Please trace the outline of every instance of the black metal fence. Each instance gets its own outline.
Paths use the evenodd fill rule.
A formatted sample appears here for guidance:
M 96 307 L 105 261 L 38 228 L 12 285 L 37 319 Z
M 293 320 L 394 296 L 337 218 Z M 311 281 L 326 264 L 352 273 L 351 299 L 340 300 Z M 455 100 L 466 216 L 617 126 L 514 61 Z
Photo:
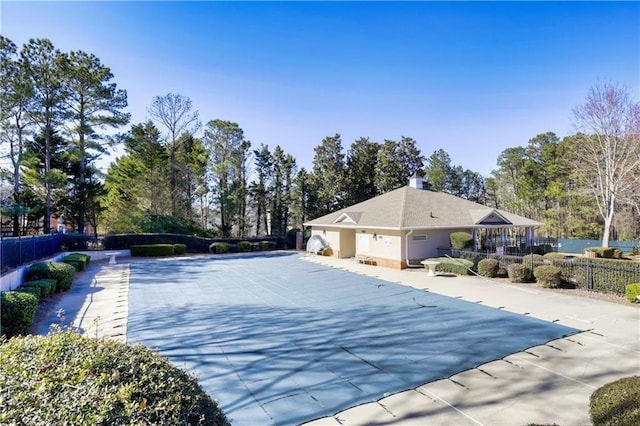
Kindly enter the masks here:
M 538 266 L 549 264 L 558 267 L 561 271 L 561 277 L 564 283 L 594 291 L 624 294 L 626 285 L 633 283 L 640 283 L 640 262 L 636 261 L 612 259 L 577 257 L 572 256 L 560 257 L 544 257 L 537 255 L 516 256 L 510 255 L 498 255 L 493 252 L 478 252 L 449 249 L 439 249 L 439 256 L 448 255 L 452 257 L 464 258 L 473 261 L 476 268 L 479 261 L 486 258 L 493 258 L 499 261 L 499 270 L 506 271 L 511 263 L 525 264 L 532 271 Z
M 26 237 L 3 238 L 0 247 L 0 267 L 3 272 L 8 269 L 51 256 L 61 251 L 62 241 L 62 234 Z

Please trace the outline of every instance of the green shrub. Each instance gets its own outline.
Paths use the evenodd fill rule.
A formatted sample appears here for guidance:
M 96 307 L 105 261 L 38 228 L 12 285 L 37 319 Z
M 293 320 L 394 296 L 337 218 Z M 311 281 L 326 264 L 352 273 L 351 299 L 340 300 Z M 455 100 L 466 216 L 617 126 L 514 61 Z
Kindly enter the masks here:
M 0 297 L 0 321 L 2 325 L 4 335 L 8 338 L 27 333 L 33 322 L 38 303 L 38 299 L 35 295 L 23 292 L 8 291 L 10 292 L 1 292 Z M 1 417 L 0 418 L 0 424 L 6 424 Z M 7 344 L 0 345 L 0 350 Z M 6 376 L 0 375 L 4 380 Z
M 269 241 L 260 241 L 260 246 L 261 250 L 266 251 L 271 249 L 271 246 Z
M 492 278 L 497 276 L 499 269 L 499 263 L 497 259 L 488 258 L 479 261 L 477 268 L 478 268 L 478 274 L 482 276 Z
M 469 275 L 469 269 L 473 268 L 473 263 L 469 260 L 457 258 L 451 258 L 444 257 L 440 258 L 431 258 L 426 260 L 441 262 L 435 269 L 438 272 L 453 273 L 459 275 Z
M 173 245 L 174 253 L 175 254 L 179 255 L 187 253 L 186 252 L 187 248 L 186 244 L 182 244 L 178 243 Z
M 87 268 L 91 258 L 90 256 L 85 254 L 79 253 L 72 253 L 62 258 L 64 263 L 76 262 L 80 264 L 76 270 L 83 271 Z
M 623 426 L 640 424 L 640 376 L 634 376 L 621 379 L 605 385 L 599 388 L 591 395 L 589 409 L 591 420 L 594 426 L 607 425 L 616 425 Z
M 77 261 L 64 261 L 64 263 L 68 264 L 74 267 L 75 271 L 77 272 L 82 270 L 82 263 Z
M 622 295 L 626 293 L 625 288 L 627 284 L 631 283 L 640 282 L 640 262 L 635 262 L 627 260 L 576 257 L 562 261 L 553 261 L 553 265 L 562 269 L 562 277 L 563 281 L 569 282 L 577 286 L 598 291 L 606 292 L 610 292 Z
M 40 291 L 40 299 L 44 299 L 48 297 L 55 292 L 57 283 L 56 280 L 50 279 L 39 279 L 41 280 L 28 281 L 24 282 L 20 287 L 37 287 Z
M 213 254 L 217 254 L 228 253 L 230 248 L 228 243 L 222 242 L 213 242 L 209 247 L 209 251 Z
M 11 398 L 4 398 L 0 410 L 0 424 L 26 424 L 139 425 L 143 424 L 166 425 L 229 425 L 226 417 L 198 383 L 195 377 L 175 367 L 166 359 L 141 345 L 130 346 L 111 339 L 94 339 L 69 331 L 60 331 L 44 336 L 29 336 L 13 339 L 0 346 L 0 375 L 3 379 L 3 393 Z
M 173 255 L 174 251 L 174 244 L 149 244 L 147 245 L 133 245 L 130 247 L 132 256 L 148 257 L 153 256 L 169 256 Z
M 76 271 L 74 267 L 68 264 L 60 262 L 39 262 L 30 266 L 26 274 L 26 280 L 30 281 L 42 279 L 55 279 L 57 282 L 56 292 L 61 292 L 69 290 L 73 282 L 73 278 Z
M 525 283 L 530 281 L 531 275 L 531 271 L 529 267 L 523 264 L 513 263 L 508 266 L 507 271 L 510 282 L 517 283 Z
M 595 257 L 604 258 L 613 258 L 614 254 L 614 248 L 604 247 L 589 247 L 584 250 L 584 252 L 585 256 L 590 257 L 587 253 L 595 253 Z
M 454 249 L 458 250 L 462 250 L 466 248 L 469 248 L 473 246 L 473 237 L 471 233 L 465 232 L 454 232 L 450 234 L 450 239 L 451 245 Z
M 248 252 L 252 250 L 252 247 L 250 242 L 248 241 L 239 241 L 237 245 L 239 253 L 240 252 Z
M 545 254 L 544 253 L 543 258 L 544 260 L 551 259 L 566 259 L 566 255 L 559 253 L 554 252 L 550 252 Z
M 467 251 L 463 251 L 462 253 L 461 251 L 459 258 L 464 259 L 471 261 L 473 265 L 471 269 L 476 270 L 479 263 L 483 258 L 482 256 L 476 253 Z
M 555 266 L 549 265 L 541 265 L 534 268 L 533 272 L 537 282 L 541 287 L 548 288 L 556 288 L 560 287 L 561 283 L 561 270 Z
M 615 248 L 614 247 L 612 258 L 615 259 L 621 259 L 623 256 L 623 252 L 621 249 Z
M 531 267 L 536 268 L 534 267 L 539 266 L 545 264 L 545 259 L 543 255 L 539 254 L 529 254 L 524 256 L 523 255 L 522 262 L 523 264 L 531 268 Z
M 41 289 L 37 287 L 25 286 L 22 286 L 22 285 L 13 291 L 30 294 L 36 297 L 38 303 L 39 303 L 41 299 L 40 294 L 41 296 Z
M 633 303 L 640 303 L 640 300 L 638 300 L 638 296 L 640 295 L 640 283 L 631 283 L 626 286 L 625 289 L 626 296 L 629 301 Z

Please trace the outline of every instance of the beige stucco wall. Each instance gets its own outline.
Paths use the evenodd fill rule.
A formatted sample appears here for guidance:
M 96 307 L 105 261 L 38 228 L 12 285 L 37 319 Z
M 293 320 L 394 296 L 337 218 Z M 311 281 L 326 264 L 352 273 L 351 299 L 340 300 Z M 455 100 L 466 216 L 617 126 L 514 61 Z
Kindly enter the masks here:
M 319 227 L 317 228 L 313 227 L 310 235 L 318 235 L 322 237 L 329 246 L 331 250 L 328 255 L 340 258 L 355 257 L 355 235 L 353 229 L 345 229 L 329 227 Z
M 327 254 L 338 258 L 365 257 L 377 265 L 400 269 L 406 267 L 407 256 L 405 238 L 409 231 L 402 231 L 382 230 L 367 228 L 350 229 L 333 227 L 313 227 L 311 233 L 313 235 L 320 235 L 328 244 L 331 249 Z M 414 231 L 408 238 L 409 249 L 408 254 L 412 263 L 428 258 L 438 256 L 438 248 L 450 248 L 449 236 L 453 230 L 432 230 L 430 231 Z M 411 238 L 417 235 L 426 235 L 426 241 L 415 241 Z M 363 249 L 362 244 L 368 245 L 368 249 Z

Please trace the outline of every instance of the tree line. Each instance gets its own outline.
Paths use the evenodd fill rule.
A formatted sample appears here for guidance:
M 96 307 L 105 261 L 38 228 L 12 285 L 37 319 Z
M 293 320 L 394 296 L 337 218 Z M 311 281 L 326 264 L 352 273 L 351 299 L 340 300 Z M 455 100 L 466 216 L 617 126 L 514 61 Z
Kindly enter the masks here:
M 495 170 L 488 177 L 454 164 L 443 146 L 425 158 L 411 137 L 373 141 L 364 136 L 352 142 L 346 151 L 340 134 L 325 137 L 315 148 L 311 171 L 298 167 L 296 160 L 279 146 L 252 143 L 237 122 L 214 118 L 203 124 L 189 97 L 174 92 L 152 98 L 147 110 L 150 119 L 121 131 L 129 122 L 126 91 L 117 88 L 111 72 L 95 55 L 83 51 L 61 53 L 47 39 L 31 40 L 19 49 L 7 38 L 0 36 L 0 112 L 0 140 L 3 153 L 11 164 L 2 171 L 1 210 L 13 236 L 33 232 L 50 233 L 50 217 L 63 217 L 78 233 L 90 228 L 105 233 L 148 232 L 175 232 L 217 237 L 283 235 L 292 227 L 301 228 L 306 221 L 406 185 L 413 173 L 423 174 L 429 189 L 444 192 L 544 222 L 540 235 L 563 238 L 602 238 L 605 246 L 610 236 L 620 239 L 640 239 L 640 108 L 625 87 L 606 82 L 597 84 L 573 112 L 577 133 L 561 139 L 550 131 L 534 136 L 523 146 L 508 147 L 498 157 Z M 114 161 L 103 177 L 95 162 L 117 143 L 124 147 L 124 154 Z

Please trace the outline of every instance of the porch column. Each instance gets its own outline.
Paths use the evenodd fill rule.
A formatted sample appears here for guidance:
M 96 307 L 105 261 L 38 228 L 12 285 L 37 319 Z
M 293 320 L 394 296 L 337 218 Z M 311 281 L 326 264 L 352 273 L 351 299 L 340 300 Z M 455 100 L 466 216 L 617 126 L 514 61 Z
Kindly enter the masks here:
M 472 231 L 473 245 L 473 251 L 476 252 L 477 252 L 478 247 L 477 246 L 477 230 L 475 227 Z

